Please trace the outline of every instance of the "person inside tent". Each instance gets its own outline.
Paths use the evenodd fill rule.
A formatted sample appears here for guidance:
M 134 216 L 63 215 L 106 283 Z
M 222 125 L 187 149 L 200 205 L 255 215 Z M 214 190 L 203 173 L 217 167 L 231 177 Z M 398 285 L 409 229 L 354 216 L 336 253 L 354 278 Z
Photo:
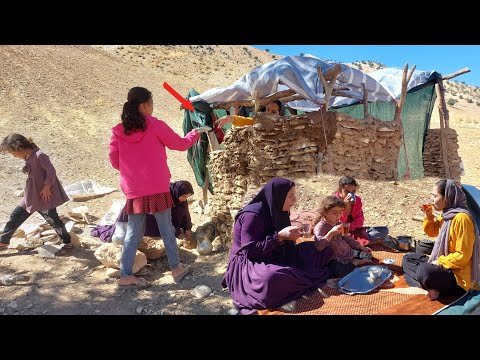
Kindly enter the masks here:
M 220 129 L 228 123 L 232 123 L 235 126 L 240 126 L 253 125 L 253 118 L 249 117 L 245 117 L 236 115 L 227 115 L 215 121 L 217 125 Z M 282 116 L 283 112 L 282 104 L 280 100 L 276 100 L 266 105 L 266 112 L 272 114 Z

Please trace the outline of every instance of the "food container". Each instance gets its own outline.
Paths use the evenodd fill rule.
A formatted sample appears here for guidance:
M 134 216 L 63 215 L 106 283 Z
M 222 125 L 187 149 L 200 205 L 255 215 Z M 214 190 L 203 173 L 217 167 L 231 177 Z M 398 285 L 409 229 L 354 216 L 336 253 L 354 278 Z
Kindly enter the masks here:
M 409 251 L 411 247 L 412 239 L 412 237 L 410 236 L 397 236 L 399 237 L 395 240 L 394 238 L 394 241 L 398 250 L 407 251 Z
M 368 270 L 369 277 L 372 278 L 377 278 L 381 276 L 383 271 L 383 268 L 379 266 L 370 266 Z

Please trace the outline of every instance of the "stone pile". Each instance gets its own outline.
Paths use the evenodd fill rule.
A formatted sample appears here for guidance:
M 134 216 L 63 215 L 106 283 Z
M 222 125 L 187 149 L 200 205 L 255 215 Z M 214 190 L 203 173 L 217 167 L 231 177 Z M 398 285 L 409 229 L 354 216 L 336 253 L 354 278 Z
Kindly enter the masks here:
M 324 172 L 334 175 L 347 175 L 362 179 L 373 180 L 396 180 L 397 176 L 397 164 L 400 148 L 402 144 L 400 124 L 392 121 L 388 122 L 379 120 L 372 117 L 368 117 L 362 120 L 358 120 L 344 114 L 336 113 L 337 129 L 333 142 L 329 144 L 322 168 Z
M 426 137 L 423 155 L 424 175 L 433 177 L 446 178 L 444 166 L 440 129 L 429 129 Z M 454 129 L 449 128 L 444 129 L 446 137 L 448 160 L 449 167 L 452 178 L 457 181 L 460 181 L 460 177 L 462 173 L 461 160 L 458 154 L 458 137 L 457 133 Z

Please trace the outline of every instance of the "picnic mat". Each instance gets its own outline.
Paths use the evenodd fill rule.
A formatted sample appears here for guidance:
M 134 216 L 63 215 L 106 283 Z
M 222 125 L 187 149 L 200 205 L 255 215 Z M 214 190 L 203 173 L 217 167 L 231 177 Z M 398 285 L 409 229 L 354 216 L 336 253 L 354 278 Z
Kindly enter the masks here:
M 407 254 L 381 244 L 370 245 L 374 258 L 374 263 L 388 267 L 393 273 L 393 277 L 380 287 L 367 294 L 348 295 L 340 292 L 336 286 L 336 281 L 330 281 L 318 291 L 297 300 L 294 312 L 288 313 L 277 310 L 261 310 L 257 312 L 261 315 L 433 315 L 459 299 L 454 297 L 441 297 L 435 301 L 431 301 L 424 295 L 428 292 L 420 288 L 410 287 L 406 284 L 401 266 L 403 256 Z M 385 259 L 392 259 L 396 262 L 388 266 L 381 261 Z

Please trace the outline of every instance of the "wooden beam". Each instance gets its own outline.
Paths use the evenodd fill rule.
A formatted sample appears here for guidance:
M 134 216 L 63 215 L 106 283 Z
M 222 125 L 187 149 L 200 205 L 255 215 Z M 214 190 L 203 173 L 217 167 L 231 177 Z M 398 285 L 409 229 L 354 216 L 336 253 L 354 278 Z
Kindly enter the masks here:
M 400 98 L 396 105 L 396 108 L 393 120 L 397 122 L 401 122 L 401 112 L 403 108 L 406 99 L 407 87 L 407 80 L 408 64 L 409 63 L 405 64 L 402 76 L 402 80 L 401 93 Z
M 471 70 L 467 68 L 464 68 L 456 72 L 449 75 L 443 76 L 442 75 L 442 80 L 448 80 L 463 74 L 466 73 L 470 72 Z
M 449 166 L 448 157 L 448 152 L 446 139 L 445 128 L 444 124 L 445 116 L 444 110 L 441 99 L 442 95 L 441 96 L 442 90 L 440 84 L 441 80 L 436 86 L 437 95 L 439 98 L 439 102 L 438 107 L 439 111 L 440 133 L 442 151 L 442 155 L 446 179 L 451 179 L 451 175 Z
M 437 91 L 437 94 L 439 98 L 439 106 L 441 105 L 443 113 L 445 128 L 449 128 L 449 113 L 445 99 L 445 91 L 443 83 L 443 80 L 439 80 L 439 82 L 435 85 L 438 85 L 439 91 Z
M 297 93 L 293 90 L 288 89 L 288 90 L 281 91 L 266 97 L 258 100 L 259 106 L 267 105 L 275 100 L 290 96 Z M 238 101 L 234 101 L 226 103 L 220 103 L 213 106 L 214 109 L 228 109 L 233 106 L 237 106 L 238 107 L 242 106 L 251 107 L 255 105 L 255 100 L 242 100 Z
M 368 94 L 366 88 L 366 84 L 364 83 L 362 83 L 363 93 L 363 102 L 364 118 L 366 118 L 367 117 L 369 113 L 368 112 Z
M 334 64 L 336 65 L 332 68 L 326 71 L 324 77 L 326 81 L 332 81 L 332 80 L 337 78 L 340 73 L 342 72 L 342 68 L 340 64 Z
M 336 79 L 341 72 L 341 66 L 337 64 L 334 68 L 329 70 L 336 70 L 334 71 L 328 71 L 329 73 L 329 79 L 331 80 L 327 80 L 325 76 L 324 76 L 320 67 L 317 68 L 317 73 L 322 83 L 324 88 L 325 98 L 325 111 L 328 111 L 329 106 L 329 102 L 333 92 L 336 80 Z M 337 70 L 340 69 L 340 71 Z

